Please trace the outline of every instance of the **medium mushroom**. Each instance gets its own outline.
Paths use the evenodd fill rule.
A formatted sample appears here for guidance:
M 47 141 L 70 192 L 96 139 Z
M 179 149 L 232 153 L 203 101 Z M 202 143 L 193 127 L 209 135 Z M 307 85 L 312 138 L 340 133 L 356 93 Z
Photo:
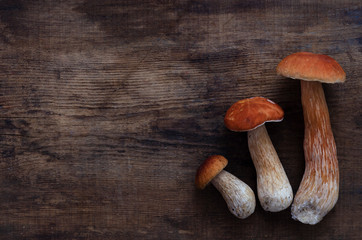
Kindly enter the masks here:
M 255 97 L 238 101 L 229 108 L 224 119 L 224 123 L 229 130 L 239 132 L 248 131 L 248 145 L 252 160 L 256 169 L 257 179 L 257 190 L 260 203 L 264 210 L 273 212 L 277 212 L 285 209 L 290 206 L 293 199 L 293 192 L 287 176 L 281 163 L 264 124 L 266 122 L 278 122 L 283 120 L 284 113 L 281 107 L 268 99 L 261 97 Z
M 200 189 L 204 189 L 210 181 L 222 195 L 227 204 L 229 211 L 234 215 L 239 218 L 244 219 L 251 215 L 255 209 L 255 197 L 254 193 L 250 187 L 242 181 L 233 175 L 223 169 L 227 166 L 228 160 L 224 157 L 220 155 L 215 155 L 208 157 L 198 169 L 196 175 L 195 181 L 196 187 Z
M 305 128 L 304 141 L 305 171 L 301 183 L 297 192 L 291 209 L 293 219 L 298 220 L 303 223 L 308 224 L 315 224 L 321 221 L 324 216 L 334 207 L 338 199 L 339 187 L 339 173 L 336 146 L 330 122 L 329 113 L 324 93 L 321 82 L 328 83 L 344 82 L 346 77 L 345 73 L 341 67 L 334 59 L 329 56 L 304 52 L 300 52 L 288 56 L 281 61 L 277 67 L 277 74 L 287 77 L 301 80 L 301 99 L 303 110 Z

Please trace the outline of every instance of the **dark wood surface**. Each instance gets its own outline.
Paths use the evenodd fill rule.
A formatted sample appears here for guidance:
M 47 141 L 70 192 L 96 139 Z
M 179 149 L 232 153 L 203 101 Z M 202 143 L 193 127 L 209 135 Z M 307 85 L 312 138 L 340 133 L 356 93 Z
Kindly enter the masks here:
M 235 1 L 95 1 L 10 1 L 0 1 L 0 211 L 0 239 L 298 239 L 360 239 L 362 220 L 362 178 L 361 174 L 362 106 L 362 1 Z M 344 84 L 324 85 L 337 147 L 341 175 L 339 200 L 335 208 L 316 226 L 304 225 L 291 219 L 290 208 L 279 213 L 264 212 L 258 202 L 254 215 L 243 221 L 230 215 L 221 196 L 212 185 L 200 192 L 194 188 L 194 175 L 199 164 L 210 154 L 221 154 L 230 160 L 226 169 L 256 190 L 256 174 L 247 148 L 246 133 L 231 133 L 223 126 L 223 117 L 230 105 L 241 98 L 263 95 L 280 104 L 285 112 L 284 122 L 267 124 L 267 128 L 295 192 L 299 186 L 304 170 L 304 159 L 302 146 L 304 130 L 299 81 L 277 77 L 275 69 L 281 58 L 298 51 L 308 51 L 330 55 L 338 61 L 347 73 L 347 80 Z

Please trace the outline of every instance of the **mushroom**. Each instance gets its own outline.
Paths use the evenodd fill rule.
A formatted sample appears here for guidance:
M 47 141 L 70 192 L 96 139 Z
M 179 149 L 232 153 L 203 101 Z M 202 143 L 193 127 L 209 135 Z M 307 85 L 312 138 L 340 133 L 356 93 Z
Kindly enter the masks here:
M 277 74 L 287 77 L 301 80 L 301 99 L 303 111 L 305 128 L 304 141 L 305 171 L 291 208 L 292 218 L 306 224 L 315 224 L 321 221 L 324 216 L 334 207 L 338 199 L 339 187 L 339 173 L 336 146 L 331 127 L 328 109 L 326 102 L 324 93 L 321 82 L 327 83 L 344 82 L 346 74 L 341 67 L 334 59 L 329 56 L 304 52 L 300 52 L 288 56 L 281 61 L 277 67 Z
M 255 209 L 255 197 L 254 193 L 250 187 L 245 183 L 233 175 L 223 169 L 227 166 L 228 160 L 224 157 L 220 155 L 215 155 L 208 157 L 198 169 L 195 180 L 196 187 L 200 189 L 204 189 L 210 181 L 222 195 L 227 204 L 229 210 L 232 214 L 241 219 L 245 219 L 253 213 Z
M 238 101 L 229 108 L 224 119 L 224 123 L 229 130 L 239 132 L 248 131 L 248 145 L 252 160 L 256 169 L 257 179 L 257 190 L 260 203 L 264 210 L 273 212 L 277 212 L 285 209 L 290 206 L 293 199 L 293 192 L 287 176 L 277 154 L 277 153 L 270 139 L 264 123 L 267 122 L 278 122 L 283 120 L 284 113 L 281 107 L 268 99 L 261 97 L 255 97 Z

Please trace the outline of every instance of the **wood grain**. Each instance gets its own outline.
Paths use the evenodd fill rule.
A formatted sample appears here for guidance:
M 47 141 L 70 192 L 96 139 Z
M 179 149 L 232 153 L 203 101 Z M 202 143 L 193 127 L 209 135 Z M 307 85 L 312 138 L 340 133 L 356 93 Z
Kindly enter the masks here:
M 358 239 L 361 234 L 361 159 L 362 115 L 361 109 L 362 73 L 362 3 L 356 0 L 336 1 L 193 1 L 40 1 L 0 0 L 0 190 L 0 235 L 2 239 L 309 239 Z M 229 213 L 221 195 L 211 186 L 202 191 L 197 191 L 193 184 L 196 169 L 206 157 L 212 154 L 221 154 L 228 158 L 229 164 L 226 169 L 256 190 L 256 174 L 248 151 L 246 134 L 229 132 L 223 125 L 224 114 L 231 104 L 245 97 L 264 96 L 278 103 L 285 111 L 284 122 L 268 124 L 268 131 L 295 192 L 302 178 L 304 169 L 303 142 L 304 129 L 299 82 L 276 76 L 275 68 L 281 59 L 296 51 L 308 51 L 330 55 L 338 61 L 348 75 L 345 84 L 324 86 L 337 148 L 340 170 L 340 196 L 336 206 L 322 222 L 312 227 L 293 221 L 289 209 L 280 213 L 266 213 L 257 205 L 254 214 L 249 219 L 239 220 Z

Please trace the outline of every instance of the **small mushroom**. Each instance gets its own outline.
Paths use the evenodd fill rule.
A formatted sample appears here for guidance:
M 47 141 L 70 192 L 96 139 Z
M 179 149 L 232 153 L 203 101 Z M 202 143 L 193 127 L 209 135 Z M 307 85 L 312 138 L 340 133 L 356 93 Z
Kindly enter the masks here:
M 327 83 L 344 82 L 346 77 L 345 73 L 341 67 L 334 59 L 329 56 L 304 52 L 300 52 L 288 56 L 281 61 L 277 67 L 277 74 L 287 77 L 301 80 L 301 98 L 303 110 L 305 128 L 304 141 L 305 171 L 301 182 L 292 205 L 292 218 L 306 224 L 315 224 L 321 221 L 326 214 L 334 207 L 338 199 L 339 187 L 339 170 L 337 156 L 336 145 L 331 127 L 328 108 L 326 102 L 324 93 L 321 82 Z
M 257 179 L 257 190 L 260 203 L 264 210 L 273 212 L 277 212 L 285 209 L 290 206 L 293 199 L 293 192 L 287 176 L 267 132 L 264 122 L 278 122 L 283 120 L 284 113 L 281 107 L 268 99 L 261 97 L 255 97 L 238 101 L 229 108 L 224 119 L 224 123 L 229 130 L 239 132 L 248 131 L 248 145 L 252 160 L 256 169 Z
M 255 197 L 254 193 L 250 187 L 245 183 L 233 175 L 223 169 L 225 168 L 228 162 L 226 158 L 220 155 L 213 155 L 206 159 L 200 167 L 198 168 L 195 180 L 196 187 L 200 189 L 204 189 L 210 181 L 222 195 L 227 204 L 229 210 L 232 214 L 241 219 L 245 219 L 253 213 L 255 209 Z

